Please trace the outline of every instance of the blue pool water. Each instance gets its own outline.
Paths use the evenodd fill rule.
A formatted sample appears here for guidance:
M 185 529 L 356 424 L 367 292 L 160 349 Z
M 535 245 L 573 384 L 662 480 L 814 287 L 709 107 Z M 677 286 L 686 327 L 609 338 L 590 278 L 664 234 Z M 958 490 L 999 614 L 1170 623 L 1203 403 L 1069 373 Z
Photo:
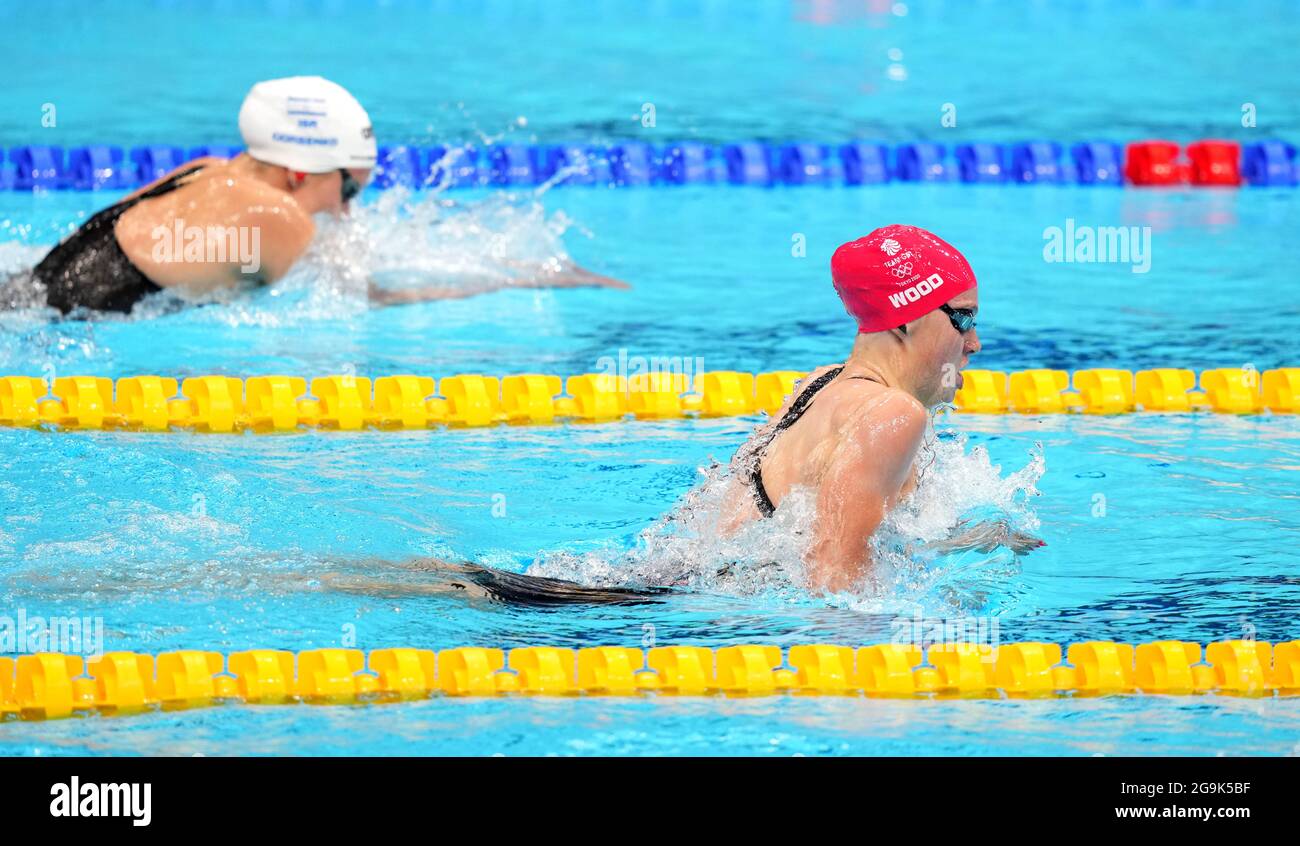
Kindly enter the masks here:
M 0 21 L 6 31 L 6 98 L 0 106 L 0 145 L 38 143 L 42 103 L 56 104 L 62 143 L 237 142 L 234 118 L 246 89 L 259 79 L 311 72 L 339 80 L 369 107 L 380 143 L 473 141 L 482 133 L 551 142 L 644 137 L 642 104 L 656 105 L 656 136 L 717 141 L 863 138 L 1009 141 L 1040 137 L 1063 141 L 1147 137 L 1252 137 L 1240 124 L 1242 103 L 1256 105 L 1259 132 L 1292 140 L 1300 136 L 1294 89 L 1296 12 L 1289 0 L 1250 0 L 1229 11 L 1207 0 L 1072 0 L 1015 4 L 985 0 L 894 3 L 883 0 L 678 0 L 555 2 L 544 0 L 392 0 L 361 4 L 337 0 L 145 0 L 135 3 L 3 0 Z M 957 126 L 940 128 L 942 104 L 956 105 Z
M 812 597 L 797 586 L 799 509 L 731 546 L 706 532 L 711 490 L 676 513 L 687 493 L 717 474 L 758 418 L 411 432 L 223 436 L 0 430 L 0 614 L 102 616 L 106 649 L 252 648 L 497 646 L 884 642 L 914 618 L 995 620 L 1000 641 L 1295 639 L 1300 582 L 1300 424 L 1285 416 L 964 417 L 937 420 L 936 473 L 882 535 L 882 544 L 940 534 L 961 514 L 1004 517 L 1048 544 L 1020 559 L 1003 549 L 921 561 L 887 553 L 876 583 L 850 596 Z M 61 323 L 40 310 L 0 314 L 0 374 L 74 375 L 582 373 L 619 354 L 700 359 L 706 369 L 806 369 L 843 358 L 853 332 L 826 280 L 835 245 L 893 220 L 927 226 L 965 249 L 981 281 L 982 368 L 1295 366 L 1289 271 L 1300 203 L 1294 191 L 1170 191 L 894 185 L 876 188 L 598 190 L 370 194 L 352 221 L 326 226 L 319 245 L 285 283 L 250 297 L 179 312 L 158 301 L 133 318 Z M 906 4 L 663 2 L 648 5 L 480 4 L 209 3 L 195 0 L 63 15 L 0 2 L 0 27 L 36 34 L 6 49 L 0 144 L 234 140 L 233 116 L 248 83 L 265 76 L 318 71 L 351 86 L 372 111 L 382 142 L 474 140 L 477 132 L 543 142 L 642 136 L 631 116 L 654 101 L 663 137 L 912 140 L 1252 137 L 1239 124 L 1241 102 L 1254 102 L 1269 134 L 1300 139 L 1300 120 L 1290 91 L 1300 16 L 1285 3 L 1244 4 L 1257 26 L 1232 30 L 1204 3 Z M 1296 754 L 1300 700 L 1215 697 L 929 702 L 787 698 L 748 700 L 446 700 L 357 708 L 242 708 L 0 725 L 0 752 L 8 754 L 493 754 Z M 695 586 L 656 605 L 538 611 L 421 594 L 422 575 L 401 563 L 432 555 L 601 584 L 679 578 Z M 368 273 L 391 285 L 561 255 L 634 284 L 632 291 L 511 291 L 468 300 L 371 311 L 357 285 Z M 21 269 L 113 194 L 0 192 L 0 272 Z M 1071 219 L 1085 225 L 1151 227 L 1151 266 L 1045 263 L 1043 231 Z M 782 565 L 710 575 L 733 555 Z M 59 104 L 58 128 L 39 127 L 41 103 Z M 958 127 L 938 128 L 941 103 L 958 104 Z M 276 39 L 276 50 L 239 47 L 252 32 Z M 1136 57 L 1107 68 L 1100 54 Z

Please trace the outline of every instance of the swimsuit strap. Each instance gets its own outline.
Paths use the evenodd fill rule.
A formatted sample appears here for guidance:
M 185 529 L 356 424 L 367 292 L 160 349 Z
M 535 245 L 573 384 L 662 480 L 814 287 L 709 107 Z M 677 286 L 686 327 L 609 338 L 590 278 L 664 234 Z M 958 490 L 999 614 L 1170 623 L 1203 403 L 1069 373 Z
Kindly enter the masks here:
M 806 386 L 795 399 L 782 417 L 773 428 L 765 444 L 757 451 L 750 474 L 750 478 L 757 507 L 763 517 L 772 517 L 776 509 L 765 489 L 761 477 L 761 459 L 779 433 L 789 428 L 801 418 L 816 395 L 828 384 L 841 374 L 845 366 L 841 365 L 828 371 Z M 864 376 L 855 376 L 847 378 L 874 381 Z
M 140 201 L 161 196 L 176 190 L 184 179 L 202 170 L 204 165 L 197 165 L 176 174 L 136 197 L 120 202 L 111 208 L 119 214 L 139 203 Z
M 116 238 L 115 227 L 121 216 L 143 200 L 155 198 L 174 191 L 188 178 L 202 169 L 204 165 L 193 165 L 175 174 L 137 196 L 119 202 L 95 213 L 74 232 L 57 244 L 32 270 L 33 276 L 44 286 L 46 302 L 66 315 L 79 305 L 96 311 L 130 311 L 135 303 L 148 294 L 162 289 L 146 277 L 126 256 Z
M 775 438 L 776 433 L 783 431 L 791 426 L 800 419 L 815 395 L 842 372 L 844 366 L 839 366 L 831 369 L 808 385 L 799 395 L 776 425 L 768 444 Z

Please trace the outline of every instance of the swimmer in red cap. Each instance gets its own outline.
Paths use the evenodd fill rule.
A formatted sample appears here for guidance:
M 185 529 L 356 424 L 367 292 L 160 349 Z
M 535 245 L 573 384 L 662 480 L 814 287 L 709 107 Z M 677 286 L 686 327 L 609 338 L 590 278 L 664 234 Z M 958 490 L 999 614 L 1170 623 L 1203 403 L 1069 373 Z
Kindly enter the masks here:
M 817 521 L 805 559 L 811 588 L 833 591 L 846 590 L 857 584 L 871 567 L 868 542 L 889 509 L 916 488 L 915 461 L 932 408 L 953 399 L 969 357 L 982 348 L 976 328 L 978 301 L 976 277 L 960 251 L 928 231 L 908 225 L 889 225 L 837 248 L 831 261 L 833 283 L 858 330 L 850 357 L 843 363 L 813 371 L 773 420 L 759 429 L 733 460 L 733 483 L 723 524 L 730 531 L 751 520 L 772 516 L 792 489 L 803 486 L 816 493 Z M 968 547 L 989 542 L 983 529 Z

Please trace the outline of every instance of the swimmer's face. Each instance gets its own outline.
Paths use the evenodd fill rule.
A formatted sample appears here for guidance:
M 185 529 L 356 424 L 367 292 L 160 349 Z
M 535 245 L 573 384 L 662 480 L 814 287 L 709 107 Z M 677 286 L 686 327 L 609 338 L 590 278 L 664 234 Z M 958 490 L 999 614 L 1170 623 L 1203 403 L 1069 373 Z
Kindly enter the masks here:
M 918 399 L 928 407 L 952 401 L 961 383 L 960 371 L 968 365 L 969 357 L 981 349 L 981 343 L 975 326 L 963 333 L 956 328 L 947 312 L 937 309 L 914 322 L 909 328 L 916 369 L 914 376 L 918 387 Z M 946 304 L 953 309 L 978 311 L 978 289 L 971 289 L 953 298 Z
M 334 198 L 336 202 L 329 210 L 338 213 L 347 212 L 351 202 L 370 181 L 372 170 L 362 168 L 352 168 L 345 171 L 337 171 L 332 175 L 335 186 Z

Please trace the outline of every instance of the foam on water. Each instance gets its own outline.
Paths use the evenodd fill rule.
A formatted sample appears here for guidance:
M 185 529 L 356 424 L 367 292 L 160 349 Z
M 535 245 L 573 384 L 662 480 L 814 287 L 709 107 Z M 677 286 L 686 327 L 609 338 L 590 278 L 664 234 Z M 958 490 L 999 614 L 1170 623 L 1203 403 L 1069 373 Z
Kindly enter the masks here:
M 811 596 L 805 588 L 803 556 L 815 519 L 814 497 L 809 489 L 792 490 L 771 519 L 752 521 L 732 536 L 718 530 L 723 501 L 731 486 L 730 472 L 716 465 L 701 470 L 705 478 L 678 506 L 640 534 L 634 549 L 624 554 L 559 552 L 542 555 L 527 571 L 532 574 L 572 580 L 591 585 L 679 585 L 692 590 L 796 602 L 815 601 L 864 611 L 902 613 L 996 612 L 1014 601 L 1018 588 L 1017 552 L 1010 546 L 1016 533 L 1032 533 L 1039 523 L 1029 504 L 1047 464 L 1038 445 L 1023 468 L 1005 475 L 981 446 L 967 450 L 965 436 L 937 432 L 931 423 L 920 455 L 917 489 L 889 514 L 871 540 L 872 572 L 855 590 L 823 598 Z M 976 526 L 981 532 L 975 548 L 947 552 L 937 545 Z
M 437 192 L 415 192 L 395 187 L 343 217 L 318 216 L 318 234 L 309 250 L 285 278 L 253 297 L 226 298 L 225 308 L 202 310 L 202 317 L 226 325 L 290 326 L 313 321 L 353 317 L 372 307 L 367 294 L 370 283 L 389 289 L 476 286 L 487 283 L 507 286 L 570 261 L 561 239 L 572 224 L 562 212 L 548 214 L 537 194 L 496 193 L 477 199 L 448 199 Z
M 856 595 L 837 597 L 839 604 L 897 612 L 948 613 L 994 613 L 1011 605 L 1020 592 L 1018 556 L 1010 544 L 1015 533 L 1033 534 L 1040 524 L 1028 501 L 1039 494 L 1036 485 L 1047 467 L 1040 443 L 1031 448 L 1027 465 L 1003 476 L 1001 466 L 992 464 L 986 448 L 978 445 L 966 451 L 967 439 L 963 434 L 942 437 L 929 436 L 917 463 L 920 467 L 917 490 L 889 514 L 871 542 L 874 567 L 870 584 Z M 978 546 L 948 552 L 941 544 L 954 535 L 968 533 L 973 528 L 982 535 Z
M 46 376 L 46 372 L 31 372 L 31 362 L 40 361 L 45 369 L 90 363 L 98 359 L 102 350 L 94 336 L 93 326 L 79 322 L 56 321 L 57 311 L 45 305 L 44 288 L 25 272 L 42 259 L 50 247 L 0 241 L 0 370 L 8 374 L 24 373 L 28 375 Z

